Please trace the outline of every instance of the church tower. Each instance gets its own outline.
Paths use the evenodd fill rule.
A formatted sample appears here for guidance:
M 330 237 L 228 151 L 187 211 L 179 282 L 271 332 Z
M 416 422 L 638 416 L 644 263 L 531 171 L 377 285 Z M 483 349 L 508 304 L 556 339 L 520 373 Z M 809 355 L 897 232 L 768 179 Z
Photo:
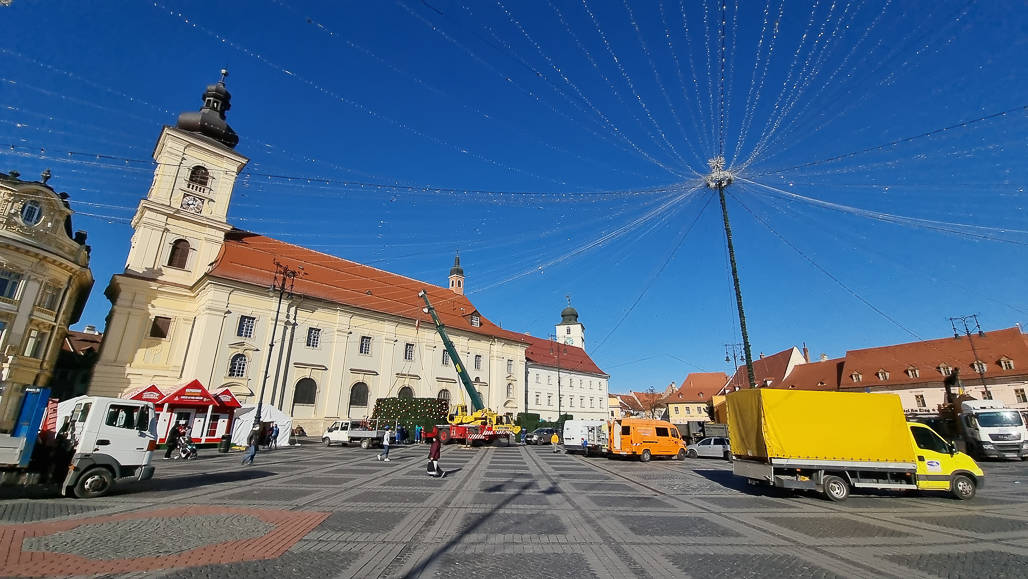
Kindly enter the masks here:
M 207 87 L 203 95 L 203 105 L 199 112 L 182 112 L 175 127 L 164 127 L 152 155 L 157 164 L 152 184 L 145 199 L 141 200 L 132 223 L 134 231 L 125 270 L 125 275 L 190 285 L 206 272 L 206 266 L 218 256 L 225 233 L 232 228 L 227 222 L 227 212 L 236 178 L 249 160 L 234 150 L 239 138 L 224 119 L 232 98 L 225 86 L 227 71 L 223 70 L 220 81 Z
M 464 295 L 464 271 L 460 264 L 459 252 L 455 257 L 454 265 L 451 269 L 449 275 L 449 289 L 453 292 L 459 295 Z
M 568 307 L 562 310 L 561 315 L 562 319 L 560 323 L 555 327 L 558 340 L 562 343 L 584 349 L 584 325 L 578 321 L 578 311 L 570 305 L 570 297 L 568 297 Z

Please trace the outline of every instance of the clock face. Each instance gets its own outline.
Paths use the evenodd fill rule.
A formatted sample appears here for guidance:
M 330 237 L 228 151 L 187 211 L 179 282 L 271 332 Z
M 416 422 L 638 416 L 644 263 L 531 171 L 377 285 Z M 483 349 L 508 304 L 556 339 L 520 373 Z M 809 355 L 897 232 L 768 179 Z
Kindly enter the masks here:
M 203 200 L 195 196 L 189 195 L 185 195 L 182 200 L 181 205 L 182 208 L 191 212 L 199 214 L 203 207 Z
M 575 340 L 571 337 L 566 337 L 565 340 L 565 344 L 569 345 L 573 345 L 574 341 Z

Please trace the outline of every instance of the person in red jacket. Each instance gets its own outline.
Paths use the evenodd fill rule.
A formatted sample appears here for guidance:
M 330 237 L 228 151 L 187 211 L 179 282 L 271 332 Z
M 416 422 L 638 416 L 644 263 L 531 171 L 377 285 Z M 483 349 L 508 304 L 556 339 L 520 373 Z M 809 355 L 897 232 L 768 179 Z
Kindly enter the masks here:
M 445 477 L 445 472 L 439 467 L 439 460 L 441 452 L 441 444 L 438 437 L 434 437 L 430 447 L 428 469 L 427 475 L 435 477 Z

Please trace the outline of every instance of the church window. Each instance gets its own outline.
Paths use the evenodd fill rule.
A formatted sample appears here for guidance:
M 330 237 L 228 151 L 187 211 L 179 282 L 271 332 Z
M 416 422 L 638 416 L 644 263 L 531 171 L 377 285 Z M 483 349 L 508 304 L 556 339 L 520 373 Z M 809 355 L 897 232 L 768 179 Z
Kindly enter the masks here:
M 256 317 L 241 315 L 239 319 L 237 330 L 237 337 L 251 338 L 254 336 L 254 332 Z
M 317 385 L 313 379 L 305 377 L 298 381 L 294 389 L 293 404 L 299 404 L 314 405 L 316 401 Z
M 320 346 L 321 330 L 320 328 L 308 328 L 306 340 L 306 346 L 310 348 L 317 348 Z
M 179 239 L 173 242 L 167 265 L 174 268 L 184 269 L 186 266 L 190 249 L 190 245 L 188 241 L 184 239 Z
M 0 269 L 0 298 L 5 298 L 9 300 L 17 299 L 16 298 L 22 277 L 22 274 L 7 270 Z
M 540 395 L 541 394 L 537 393 L 535 395 L 535 406 L 539 407 L 538 406 L 540 405 Z
M 480 355 L 475 355 L 474 358 L 474 369 L 477 370 L 481 370 L 482 364 L 482 356 Z
M 415 396 L 412 388 L 408 386 L 405 386 L 400 389 L 397 397 L 401 399 L 411 399 Z
M 513 374 L 514 369 L 513 368 L 514 362 L 512 359 L 508 359 L 507 362 L 507 373 L 509 374 Z
M 442 360 L 441 362 L 443 366 L 449 366 L 450 362 L 449 352 L 444 349 L 442 353 Z
M 470 322 L 472 327 L 480 327 L 481 325 L 481 320 L 479 314 L 475 313 L 477 314 L 472 314 L 471 317 Z
M 35 201 L 28 201 L 23 204 L 21 211 L 21 219 L 26 225 L 33 226 L 38 224 L 41 220 L 42 216 L 42 212 L 40 204 Z
M 371 348 L 372 338 L 369 336 L 361 336 L 359 346 L 359 353 L 363 355 L 371 355 Z
M 362 382 L 358 382 L 351 387 L 350 400 L 350 407 L 366 407 L 368 403 L 368 387 L 366 383 Z
M 514 391 L 513 384 L 509 383 L 507 385 L 507 395 L 506 397 L 511 400 L 514 396 Z
M 571 328 L 572 327 L 568 326 L 566 328 L 566 334 L 569 335 L 571 334 Z
M 48 284 L 43 286 L 38 304 L 41 308 L 52 311 L 56 311 L 60 295 L 60 290 L 55 286 Z
M 155 338 L 164 339 L 168 337 L 170 329 L 171 318 L 158 316 L 153 319 L 149 334 L 150 337 Z
M 246 356 L 243 354 L 237 354 L 231 357 L 228 373 L 229 377 L 245 377 L 248 362 Z
M 404 348 L 404 360 L 408 361 L 412 361 L 414 359 L 414 355 L 415 345 L 412 343 L 405 343 Z
M 198 165 L 191 168 L 188 180 L 189 188 L 195 190 L 198 188 L 207 188 L 209 183 L 209 172 L 205 167 Z

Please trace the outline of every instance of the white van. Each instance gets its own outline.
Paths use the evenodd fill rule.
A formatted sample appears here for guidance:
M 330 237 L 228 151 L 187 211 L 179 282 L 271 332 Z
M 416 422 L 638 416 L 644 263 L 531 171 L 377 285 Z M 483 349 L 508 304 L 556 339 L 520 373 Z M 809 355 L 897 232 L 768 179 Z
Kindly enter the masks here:
M 581 452 L 585 454 L 606 454 L 609 449 L 609 424 L 603 420 L 567 420 L 564 424 L 563 435 L 565 452 Z M 582 444 L 583 438 L 587 442 L 587 447 Z

